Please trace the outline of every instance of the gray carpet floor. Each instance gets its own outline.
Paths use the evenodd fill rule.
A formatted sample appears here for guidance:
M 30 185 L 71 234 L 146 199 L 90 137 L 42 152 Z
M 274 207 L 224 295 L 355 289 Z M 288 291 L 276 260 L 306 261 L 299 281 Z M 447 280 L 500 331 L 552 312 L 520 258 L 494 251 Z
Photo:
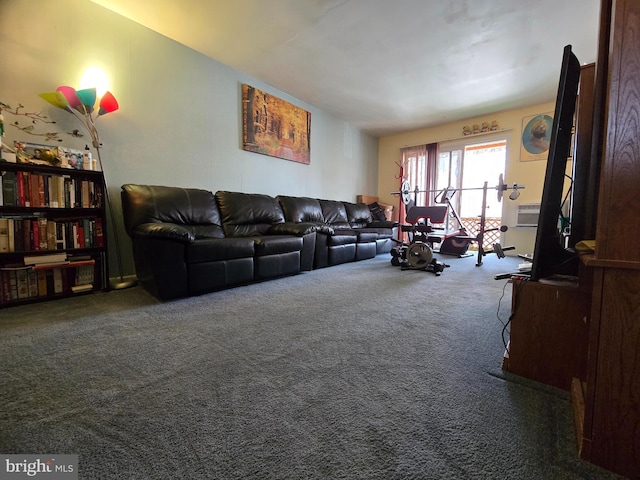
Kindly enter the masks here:
M 511 298 L 510 284 L 492 279 L 495 273 L 514 270 L 520 259 L 486 256 L 484 266 L 475 267 L 475 258 L 441 258 L 451 266 L 439 277 L 424 271 L 404 271 L 391 265 L 387 256 L 167 303 L 158 302 L 140 287 L 0 310 L 0 453 L 77 454 L 80 460 L 79 479 L 615 479 L 620 478 L 577 458 L 569 394 L 504 372 L 500 368 L 504 348 L 502 330 L 508 318 Z

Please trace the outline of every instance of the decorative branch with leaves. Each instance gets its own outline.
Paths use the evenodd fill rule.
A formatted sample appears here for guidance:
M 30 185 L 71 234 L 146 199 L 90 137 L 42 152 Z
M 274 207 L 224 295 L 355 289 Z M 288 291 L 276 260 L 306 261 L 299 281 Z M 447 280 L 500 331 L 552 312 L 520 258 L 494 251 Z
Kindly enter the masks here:
M 35 125 L 39 123 L 50 124 L 56 124 L 56 122 L 52 120 L 47 116 L 38 112 L 31 112 L 23 111 L 24 105 L 20 104 L 15 108 L 5 103 L 0 101 L 0 112 L 5 111 L 15 116 L 21 117 L 25 117 L 31 120 L 31 125 L 22 126 L 18 120 L 16 120 L 9 125 L 16 128 L 21 131 L 30 135 L 45 137 L 45 141 L 52 141 L 53 140 L 61 142 L 60 133 L 58 132 L 51 132 L 39 133 L 35 131 Z

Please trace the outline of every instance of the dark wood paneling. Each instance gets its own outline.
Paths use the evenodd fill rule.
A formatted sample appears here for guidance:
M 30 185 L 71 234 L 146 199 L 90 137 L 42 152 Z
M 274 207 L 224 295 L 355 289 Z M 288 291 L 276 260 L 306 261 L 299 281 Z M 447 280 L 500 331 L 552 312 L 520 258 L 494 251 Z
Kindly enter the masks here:
M 613 3 L 612 28 L 610 40 L 607 111 L 606 120 L 606 144 L 601 184 L 599 216 L 597 230 L 597 244 L 596 257 L 603 259 L 633 261 L 640 261 L 640 249 L 633 246 L 640 232 L 638 217 L 640 210 L 640 140 L 640 2 L 636 0 L 618 0 Z

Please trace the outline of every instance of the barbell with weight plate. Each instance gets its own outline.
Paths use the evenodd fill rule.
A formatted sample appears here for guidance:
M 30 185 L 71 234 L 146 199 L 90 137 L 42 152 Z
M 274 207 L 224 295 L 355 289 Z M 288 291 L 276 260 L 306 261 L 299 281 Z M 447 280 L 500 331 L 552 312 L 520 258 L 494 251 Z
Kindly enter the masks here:
M 401 184 L 401 190 L 396 192 L 391 192 L 392 195 L 400 195 L 403 204 L 408 205 L 411 200 L 411 194 L 417 195 L 419 193 L 431 193 L 440 192 L 444 190 L 421 190 L 417 186 L 412 189 L 409 180 L 403 180 Z M 497 198 L 499 202 L 502 201 L 503 193 L 507 190 L 513 190 L 509 197 L 511 200 L 515 200 L 519 195 L 518 190 L 526 188 L 524 185 L 515 184 L 509 185 L 504 182 L 503 175 L 499 174 L 498 184 L 494 188 L 497 192 Z M 457 189 L 448 187 L 447 190 L 452 191 L 479 190 L 484 190 L 488 188 L 486 185 L 482 187 L 468 188 L 457 188 Z

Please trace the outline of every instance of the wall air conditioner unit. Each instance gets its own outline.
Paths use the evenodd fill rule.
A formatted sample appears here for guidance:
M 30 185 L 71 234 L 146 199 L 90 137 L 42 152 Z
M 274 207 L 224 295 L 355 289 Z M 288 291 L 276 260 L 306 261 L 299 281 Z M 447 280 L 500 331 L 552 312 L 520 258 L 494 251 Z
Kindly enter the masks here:
M 540 204 L 518 204 L 517 208 L 517 212 L 516 227 L 534 227 L 538 225 L 538 221 L 540 212 Z

